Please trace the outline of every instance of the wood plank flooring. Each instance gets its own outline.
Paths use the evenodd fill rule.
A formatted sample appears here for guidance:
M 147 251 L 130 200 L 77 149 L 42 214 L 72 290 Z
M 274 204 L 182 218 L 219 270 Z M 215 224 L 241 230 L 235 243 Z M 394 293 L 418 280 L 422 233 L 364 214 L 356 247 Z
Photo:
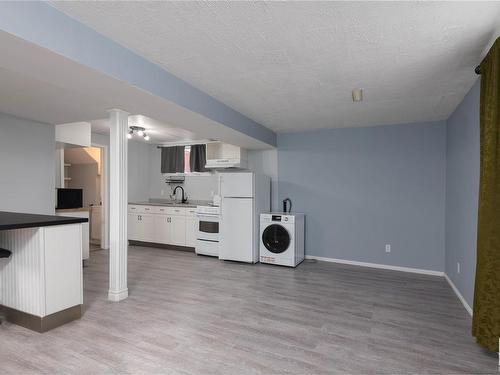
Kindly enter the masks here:
M 495 355 L 483 351 L 470 336 L 470 318 L 443 278 L 319 262 L 306 262 L 294 269 L 265 265 L 248 265 L 222 261 L 185 252 L 151 248 L 129 247 L 129 299 L 118 303 L 107 302 L 108 272 L 108 254 L 104 251 L 94 251 L 84 270 L 84 315 L 81 319 L 44 334 L 38 334 L 5 322 L 0 327 L 0 373 L 70 373 L 255 374 L 349 374 L 498 373 L 498 361 Z

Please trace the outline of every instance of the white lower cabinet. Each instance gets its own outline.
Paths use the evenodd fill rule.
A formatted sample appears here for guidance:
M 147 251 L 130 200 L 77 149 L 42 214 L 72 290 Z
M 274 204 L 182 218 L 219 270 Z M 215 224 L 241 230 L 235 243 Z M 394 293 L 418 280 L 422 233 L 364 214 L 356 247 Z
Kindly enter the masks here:
M 181 246 L 195 247 L 197 226 L 196 218 L 194 208 L 188 208 L 148 206 L 141 206 L 135 205 L 129 206 L 128 221 L 128 239 L 137 241 L 176 245 Z
M 154 224 L 155 236 L 156 238 L 154 242 L 168 244 L 172 243 L 172 227 L 170 221 L 170 217 L 165 215 L 156 215 Z
M 90 242 L 89 223 L 82 223 L 82 260 L 86 260 L 89 258 L 90 252 L 89 254 L 90 248 Z M 89 219 L 89 211 L 85 211 L 77 210 L 74 211 L 70 210 L 56 210 L 56 216 L 80 217 Z
M 128 239 L 133 240 L 148 242 L 153 242 L 155 239 L 155 216 L 147 214 L 132 214 L 128 213 Z
M 128 237 L 129 240 L 138 240 L 139 235 L 138 220 L 139 215 L 137 215 L 132 213 L 128 213 L 127 227 Z
M 171 216 L 171 244 L 182 246 L 186 246 L 186 216 Z
M 170 244 L 182 246 L 186 246 L 185 240 L 186 222 L 186 218 L 183 216 L 178 216 L 156 215 L 155 220 L 154 228 L 155 232 L 155 240 L 150 242 L 162 243 L 165 244 Z

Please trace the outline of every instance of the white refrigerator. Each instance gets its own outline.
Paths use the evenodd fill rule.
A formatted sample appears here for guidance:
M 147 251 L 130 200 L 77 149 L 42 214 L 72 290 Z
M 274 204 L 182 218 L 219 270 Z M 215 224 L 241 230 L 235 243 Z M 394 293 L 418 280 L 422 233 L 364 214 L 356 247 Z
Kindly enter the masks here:
M 251 172 L 220 172 L 219 177 L 219 190 L 221 197 L 220 214 L 221 212 L 219 248 L 219 259 L 253 263 L 259 262 L 259 214 L 263 212 L 269 212 L 271 208 L 271 181 L 269 177 Z

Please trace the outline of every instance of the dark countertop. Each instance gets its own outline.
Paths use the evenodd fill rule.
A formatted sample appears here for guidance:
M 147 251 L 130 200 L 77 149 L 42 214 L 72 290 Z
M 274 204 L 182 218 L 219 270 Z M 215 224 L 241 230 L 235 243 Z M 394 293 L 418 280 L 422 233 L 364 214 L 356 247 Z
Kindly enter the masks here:
M 88 212 L 90 211 L 90 207 L 82 207 L 80 208 L 76 208 L 60 209 L 56 208 L 56 213 L 75 212 Z
M 1 211 L 0 212 L 0 230 L 8 230 L 15 229 L 39 227 L 72 224 L 88 222 L 88 218 L 79 218 L 49 215 L 31 214 Z

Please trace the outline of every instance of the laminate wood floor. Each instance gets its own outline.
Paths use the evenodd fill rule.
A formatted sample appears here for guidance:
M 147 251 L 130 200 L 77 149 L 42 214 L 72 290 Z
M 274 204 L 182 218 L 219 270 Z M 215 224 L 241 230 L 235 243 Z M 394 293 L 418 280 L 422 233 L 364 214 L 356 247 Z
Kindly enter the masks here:
M 470 334 L 471 319 L 443 278 L 319 262 L 305 262 L 295 269 L 264 265 L 251 265 L 232 263 L 179 251 L 139 247 L 129 247 L 129 299 L 118 303 L 107 302 L 108 254 L 104 251 L 93 252 L 84 270 L 84 315 L 81 319 L 44 334 L 39 334 L 8 323 L 0 325 L 0 373 L 94 373 L 241 374 L 319 374 L 342 373 L 354 374 L 461 373 L 498 373 L 497 358 L 476 345 Z

